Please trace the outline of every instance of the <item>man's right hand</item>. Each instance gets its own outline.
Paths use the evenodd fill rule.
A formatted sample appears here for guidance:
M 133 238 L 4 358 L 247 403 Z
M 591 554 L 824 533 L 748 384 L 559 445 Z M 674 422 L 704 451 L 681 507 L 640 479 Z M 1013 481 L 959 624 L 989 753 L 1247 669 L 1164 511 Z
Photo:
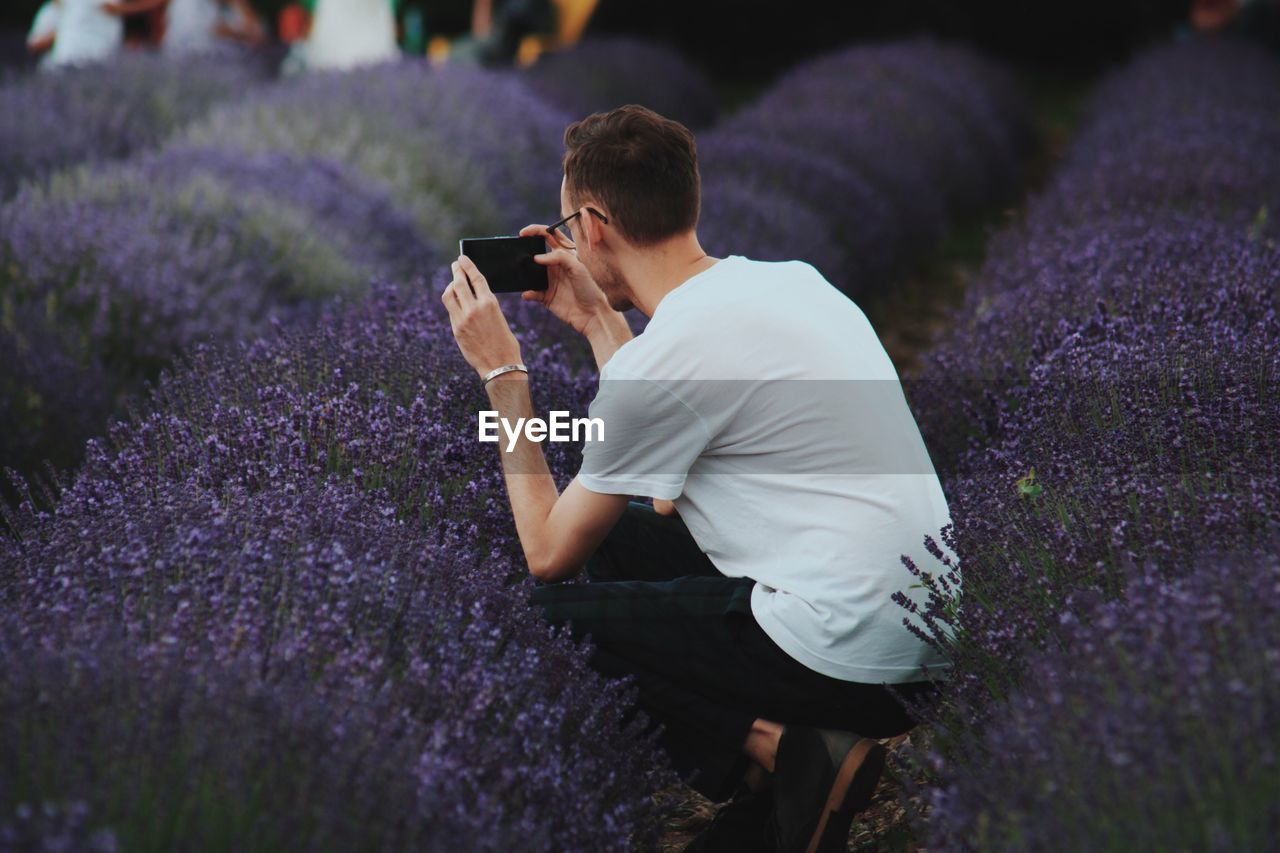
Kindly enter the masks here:
M 547 253 L 535 256 L 535 261 L 547 267 L 549 285 L 547 291 L 526 291 L 521 295 L 524 300 L 541 302 L 558 318 L 583 335 L 589 335 L 592 324 L 597 322 L 605 313 L 612 311 L 601 289 L 578 258 L 575 249 L 568 247 L 556 234 L 549 234 L 544 225 L 530 225 L 520 230 L 520 236 L 541 236 L 555 248 Z

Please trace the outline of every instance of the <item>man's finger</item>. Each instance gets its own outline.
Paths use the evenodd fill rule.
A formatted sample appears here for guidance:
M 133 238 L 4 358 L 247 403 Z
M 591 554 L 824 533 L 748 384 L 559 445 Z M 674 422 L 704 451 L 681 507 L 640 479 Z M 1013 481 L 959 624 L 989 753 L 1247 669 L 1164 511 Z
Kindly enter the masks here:
M 519 236 L 523 237 L 532 236 L 548 236 L 548 231 L 545 225 L 535 224 L 531 224 L 522 228 L 519 232 Z
M 455 293 L 460 303 L 475 302 L 474 283 L 461 265 L 461 257 L 450 265 L 454 276 Z
M 535 262 L 546 266 L 557 265 L 567 262 L 569 258 L 574 257 L 572 253 L 563 248 L 558 248 L 549 252 L 533 256 Z
M 465 273 L 472 286 L 477 297 L 493 296 L 485 277 L 480 272 L 472 260 L 465 255 L 461 255 L 458 262 Z
M 528 301 L 545 302 L 547 291 L 532 290 L 522 291 L 521 297 L 523 301 Z
M 455 285 L 459 282 L 455 279 L 444 290 L 441 297 L 447 311 L 452 318 L 455 311 L 460 309 L 459 299 Z

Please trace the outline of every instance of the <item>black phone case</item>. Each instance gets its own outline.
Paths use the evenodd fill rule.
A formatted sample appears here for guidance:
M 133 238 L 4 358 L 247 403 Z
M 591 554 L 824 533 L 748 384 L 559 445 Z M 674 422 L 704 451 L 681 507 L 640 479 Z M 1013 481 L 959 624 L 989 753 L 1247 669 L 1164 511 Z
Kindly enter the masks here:
M 492 292 L 499 293 L 522 292 L 528 290 L 544 291 L 548 289 L 547 269 L 533 260 L 533 256 L 546 252 L 545 238 L 541 236 L 517 237 L 469 238 L 460 241 L 460 252 L 472 260 L 485 278 Z

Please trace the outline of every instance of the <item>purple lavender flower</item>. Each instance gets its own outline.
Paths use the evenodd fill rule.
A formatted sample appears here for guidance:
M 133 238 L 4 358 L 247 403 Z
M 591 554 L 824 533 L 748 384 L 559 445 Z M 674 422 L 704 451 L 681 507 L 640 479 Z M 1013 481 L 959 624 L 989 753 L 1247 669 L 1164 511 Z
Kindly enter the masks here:
M 829 231 L 842 258 L 828 274 L 844 291 L 856 297 L 872 293 L 884 285 L 906 253 L 891 201 L 871 184 L 837 162 L 793 143 L 771 142 L 746 135 L 713 131 L 699 139 L 699 164 L 704 183 L 713 188 L 733 183 L 740 193 L 764 193 L 755 206 L 768 216 L 762 231 L 739 234 L 716 216 L 714 196 L 710 214 L 703 214 L 704 226 L 725 231 L 721 239 L 740 253 L 750 254 L 759 240 L 769 242 L 818 221 L 818 233 Z M 786 211 L 797 203 L 807 208 L 811 215 L 802 215 L 802 222 L 792 222 Z M 789 199 L 783 210 L 768 211 L 768 199 L 782 194 Z
M 1149 564 L 1128 582 L 1122 599 L 1104 602 L 1082 594 L 1066 602 L 1053 621 L 1059 643 L 1028 661 L 1026 681 L 997 711 L 984 737 L 969 744 L 962 763 L 946 763 L 939 786 L 925 794 L 932 805 L 929 847 L 970 850 L 1037 850 L 1129 848 L 1265 849 L 1280 828 L 1280 805 L 1272 794 L 1280 784 L 1280 718 L 1280 568 L 1274 544 L 1253 554 L 1199 557 L 1192 566 Z
M 592 673 L 583 648 L 546 626 L 524 600 L 532 584 L 521 566 L 496 457 L 473 433 L 481 391 L 453 344 L 438 296 L 421 286 L 407 296 L 381 289 L 369 303 L 228 351 L 198 350 L 190 366 L 161 381 L 151 413 L 116 425 L 109 445 L 94 441 L 86 465 L 47 512 L 31 499 L 8 518 L 11 535 L 0 542 L 0 653 L 19 664 L 0 674 L 0 761 L 32 771 L 18 780 L 27 799 L 88 802 L 93 830 L 110 830 L 127 849 L 150 831 L 200 847 L 252 838 L 291 850 L 325 845 L 441 849 L 622 850 L 651 843 L 658 828 L 654 789 L 667 780 L 660 757 L 623 691 Z M 590 383 L 565 371 L 558 351 L 530 353 L 537 405 L 585 411 Z M 576 449 L 557 445 L 549 460 L 562 482 L 576 467 Z M 187 815 L 186 822 L 154 828 L 151 815 Z M 0 786 L 0 815 L 17 806 Z M 112 781 L 129 780 L 114 798 Z
M 185 124 L 204 114 L 213 104 L 244 92 L 266 78 L 266 69 L 246 58 L 190 58 L 178 61 L 130 51 L 91 68 L 61 69 L 54 73 L 32 73 L 0 82 L 0 115 L 22 118 L 0 122 L 0 201 L 11 195 L 22 181 L 32 181 L 63 165 L 118 158 L 157 144 Z
M 1199 563 L 1198 554 L 1268 554 L 1280 532 L 1280 480 L 1274 435 L 1280 433 L 1279 255 L 1265 221 L 1255 221 L 1248 207 L 1274 190 L 1267 95 L 1243 78 L 1275 76 L 1280 65 L 1249 52 L 1236 56 L 1195 43 L 1155 51 L 1111 78 L 1056 180 L 1032 206 L 1026 222 L 998 236 L 950 340 L 937 350 L 910 395 L 943 476 L 955 527 L 945 537 L 963 566 L 964 600 L 955 598 L 956 566 L 911 566 L 932 594 L 924 609 L 899 596 L 899 604 L 924 616 L 924 639 L 937 643 L 956 664 L 944 703 L 932 711 L 937 737 L 932 755 L 918 757 L 938 787 L 926 794 L 935 817 L 921 828 L 935 846 L 982 849 L 1084 849 L 1124 842 L 1144 846 L 1249 847 L 1257 832 L 1274 832 L 1275 810 L 1251 809 L 1235 791 L 1274 787 L 1234 768 L 1224 771 L 1225 797 L 1181 787 L 1180 780 L 1217 773 L 1219 754 L 1192 769 L 1160 763 L 1160 747 L 1204 738 L 1187 727 L 1188 699 L 1225 688 L 1202 664 L 1250 647 L 1247 640 L 1196 634 L 1199 609 L 1238 619 L 1250 636 L 1274 634 L 1253 604 L 1217 591 L 1250 586 L 1226 577 L 1245 563 Z M 1220 173 L 1203 169 L 1207 135 L 1193 132 L 1164 136 L 1170 113 L 1187 129 L 1225 115 L 1239 133 Z M 1273 674 L 1252 669 L 1232 687 L 1252 705 L 1229 712 L 1255 720 Z M 1114 146 L 1121 125 L 1162 140 L 1155 149 Z M 1188 637 L 1188 653 L 1167 658 L 1152 650 L 1165 645 L 1165 628 Z M 1166 614 L 1162 597 L 1170 590 L 1185 614 Z M 1235 743 L 1269 743 L 1260 729 Z M 1241 79 L 1239 101 L 1229 81 Z
M 402 208 L 411 211 L 422 232 L 441 245 L 452 245 L 459 237 L 493 233 L 512 233 L 526 223 L 545 220 L 554 213 L 558 192 L 563 130 L 569 119 L 534 96 L 517 75 L 462 68 L 431 69 L 423 63 L 402 62 L 346 73 L 316 74 L 284 83 L 249 99 L 216 111 L 184 135 L 195 144 L 258 152 L 280 151 L 335 159 L 385 189 Z
M 228 341 L 268 330 L 271 321 L 305 313 L 336 293 L 360 291 L 372 277 L 405 275 L 434 262 L 435 253 L 391 201 L 334 163 L 279 155 L 257 157 L 206 150 L 174 148 L 124 164 L 58 177 L 45 190 L 26 190 L 0 211 L 0 289 L 10 310 L 28 319 L 0 329 L 0 342 L 16 357 L 0 409 L 14 425 L 0 450 L 0 463 L 30 471 L 45 457 L 62 466 L 75 462 L 85 438 L 100 433 L 121 398 L 199 342 Z

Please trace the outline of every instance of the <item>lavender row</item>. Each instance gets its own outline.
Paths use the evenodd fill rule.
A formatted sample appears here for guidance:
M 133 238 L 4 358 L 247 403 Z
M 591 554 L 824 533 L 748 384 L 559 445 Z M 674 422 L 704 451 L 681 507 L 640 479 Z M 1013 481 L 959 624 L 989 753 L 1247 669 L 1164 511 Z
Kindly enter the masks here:
M 387 192 L 413 217 L 422 233 L 440 245 L 452 245 L 462 236 L 509 233 L 532 221 L 549 221 L 557 211 L 563 132 L 569 118 L 536 98 L 516 75 L 465 68 L 431 69 L 426 63 L 407 61 L 344 73 L 318 73 L 265 90 L 248 99 L 218 109 L 183 135 L 186 142 L 252 153 L 279 152 L 326 157 L 342 163 Z
M 1269 848 L 1280 829 L 1280 754 L 1275 733 L 1280 723 L 1280 569 L 1275 542 L 1243 554 L 1181 557 L 1176 565 L 1153 563 L 1133 574 L 1122 601 L 1078 594 L 1054 620 L 1055 646 L 1029 656 L 1021 689 L 994 712 L 986 739 L 966 745 L 963 771 L 942 772 L 949 780 L 933 796 L 937 826 L 933 844 L 942 849 L 1020 850 L 1189 849 L 1220 851 Z
M 33 186 L 0 210 L 0 253 L 7 259 L 0 288 L 13 321 L 0 332 L 0 348 L 16 365 L 0 392 L 0 426 L 6 427 L 0 464 L 32 472 L 45 458 L 62 467 L 74 464 L 87 437 L 98 434 L 131 393 L 195 344 L 251 338 L 271 325 L 311 313 L 333 294 L 361 292 L 373 277 L 402 280 L 440 265 L 438 247 L 470 234 L 509 233 L 532 220 L 548 221 L 558 208 L 556 179 L 564 118 L 532 97 L 515 75 L 463 70 L 431 71 L 425 64 L 410 62 L 348 74 L 327 74 L 260 89 L 246 99 L 219 108 L 154 154 L 138 156 L 124 166 L 99 166 L 55 177 L 48 186 Z
M 283 848 L 626 850 L 652 843 L 664 765 L 623 689 L 590 673 L 583 649 L 545 627 L 524 600 L 532 584 L 519 562 L 496 457 L 462 428 L 483 401 L 473 375 L 456 351 L 439 298 L 422 282 L 405 293 L 380 289 L 371 301 L 231 351 L 200 350 L 190 366 L 160 384 L 154 413 L 115 426 L 109 443 L 95 443 L 83 469 L 48 512 L 31 502 L 10 519 L 11 537 L 0 541 L 0 645 L 13 665 L 0 680 L 0 756 L 17 771 L 0 783 L 0 835 L 74 830 L 87 839 L 110 833 L 126 850 L 144 841 L 206 848 L 262 837 Z M 590 377 L 566 371 L 561 352 L 536 356 L 538 407 L 586 410 Z M 549 459 L 562 483 L 576 468 L 575 449 L 563 449 Z M 57 815 L 73 809 L 79 823 L 35 819 L 45 801 Z
M 372 276 L 406 276 L 436 262 L 437 254 L 389 198 L 334 161 L 279 154 L 248 156 L 224 150 L 171 146 L 123 164 L 77 170 L 23 191 L 0 210 L 0 294 L 9 320 L 0 329 L 0 347 L 10 368 L 0 384 L 0 465 L 27 471 L 46 458 L 61 468 L 75 464 L 88 437 L 99 434 L 122 401 L 197 343 L 229 341 L 266 332 L 272 324 L 305 315 L 336 294 L 360 292 Z
M 760 98 L 724 122 L 700 142 L 704 178 L 705 242 L 712 253 L 744 245 L 760 259 L 774 260 L 797 256 L 812 260 L 840 288 L 857 299 L 870 294 L 939 240 L 951 219 L 1004 201 L 1022 185 L 1021 165 L 1032 143 L 1028 109 L 1010 75 L 967 49 L 926 39 L 854 47 L 803 64 L 780 79 Z
M 192 57 L 179 62 L 152 55 L 131 52 L 112 59 L 109 66 L 64 69 L 54 73 L 28 73 L 0 79 L 0 114 L 7 118 L 0 125 L 0 201 L 11 196 L 21 183 L 34 181 L 59 168 L 78 163 L 117 159 L 156 145 L 185 124 L 203 115 L 215 104 L 239 95 L 260 85 L 267 77 L 266 67 L 252 61 Z
M 1280 65 L 1262 47 L 1243 41 L 1209 39 L 1155 49 L 1103 84 L 1063 165 L 1053 191 L 1045 194 L 1033 210 L 1031 218 L 1058 224 L 1087 221 L 1125 211 L 1183 210 L 1245 226 L 1255 223 L 1265 228 L 1267 212 L 1274 212 L 1280 197 L 1280 160 L 1273 155 L 1280 147 Z
M 1274 562 L 1261 559 L 1280 530 L 1280 482 L 1275 435 L 1280 434 L 1280 246 L 1253 206 L 1277 192 L 1266 136 L 1242 135 L 1231 179 L 1204 167 L 1200 136 L 1166 134 L 1170 108 L 1192 125 L 1228 112 L 1240 117 L 1236 128 L 1270 121 L 1269 95 L 1249 81 L 1275 78 L 1280 65 L 1248 50 L 1196 42 L 1153 50 L 1105 82 L 1055 181 L 1032 205 L 1026 222 L 998 236 L 952 337 L 936 350 L 911 396 L 945 481 L 955 527 L 948 535 L 962 562 L 964 593 L 957 601 L 946 566 L 915 567 L 936 594 L 928 613 L 930 633 L 957 665 L 946 703 L 935 711 L 936 745 L 925 761 L 938 784 L 923 793 L 932 810 L 923 829 L 931 845 L 953 849 L 1047 849 L 1132 843 L 1158 848 L 1174 837 L 1194 846 L 1248 848 L 1278 819 L 1271 800 L 1253 796 L 1252 783 L 1272 772 L 1241 756 L 1276 747 L 1270 728 L 1222 727 L 1176 706 L 1214 693 L 1256 715 L 1267 700 L 1260 670 L 1242 671 L 1238 689 L 1201 664 L 1224 655 L 1280 655 L 1266 606 L 1245 606 L 1237 595 L 1209 596 L 1208 588 L 1274 583 Z M 1195 631 L 1197 595 L 1205 609 L 1237 620 L 1238 640 Z M 1160 148 L 1113 146 L 1113 129 L 1123 123 L 1138 137 L 1163 140 Z M 1160 755 L 1165 743 L 1214 743 L 1201 753 L 1183 751 L 1176 771 Z M 1128 177 L 1146 174 L 1141 190 Z M 1185 642 L 1164 640 L 1185 629 Z

